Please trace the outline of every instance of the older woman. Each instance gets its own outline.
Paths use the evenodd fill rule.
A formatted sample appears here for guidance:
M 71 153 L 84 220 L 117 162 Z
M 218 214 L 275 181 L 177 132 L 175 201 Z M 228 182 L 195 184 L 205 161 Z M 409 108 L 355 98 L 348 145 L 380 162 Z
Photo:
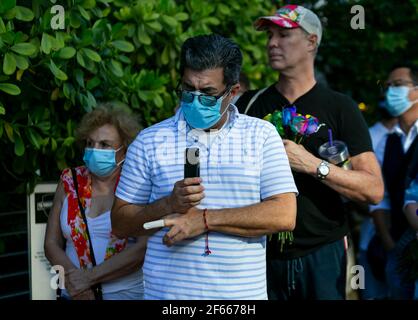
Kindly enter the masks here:
M 146 246 L 146 238 L 119 239 L 112 234 L 110 212 L 114 198 L 114 193 L 118 182 L 127 147 L 139 132 L 138 121 L 127 112 L 108 104 L 100 106 L 84 116 L 76 133 L 76 139 L 84 148 L 84 158 L 85 166 L 64 170 L 57 188 L 47 227 L 45 242 L 45 254 L 52 265 L 62 265 L 65 270 L 65 290 L 61 293 L 64 299 L 102 299 L 106 300 L 143 299 L 143 290 L 142 267 Z

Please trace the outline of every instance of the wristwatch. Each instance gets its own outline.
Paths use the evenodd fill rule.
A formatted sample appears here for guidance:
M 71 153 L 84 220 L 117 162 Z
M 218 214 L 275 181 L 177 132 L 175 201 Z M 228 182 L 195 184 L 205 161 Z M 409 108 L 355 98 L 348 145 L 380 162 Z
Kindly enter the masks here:
M 323 180 L 326 178 L 330 171 L 329 163 L 328 162 L 323 160 L 319 165 L 317 168 L 317 177 L 319 180 Z

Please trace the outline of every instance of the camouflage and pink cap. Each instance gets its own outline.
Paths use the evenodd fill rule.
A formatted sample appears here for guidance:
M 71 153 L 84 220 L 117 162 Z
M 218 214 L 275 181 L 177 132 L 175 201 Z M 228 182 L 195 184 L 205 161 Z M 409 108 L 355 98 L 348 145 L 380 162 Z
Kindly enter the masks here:
M 274 16 L 266 16 L 258 18 L 254 23 L 256 30 L 264 30 L 273 23 L 283 28 L 287 28 L 291 29 L 300 27 L 301 28 L 310 34 L 315 34 L 318 38 L 318 45 L 320 44 L 322 36 L 322 26 L 320 21 L 318 17 L 315 13 L 308 9 L 304 7 L 296 5 L 287 5 L 277 10 Z

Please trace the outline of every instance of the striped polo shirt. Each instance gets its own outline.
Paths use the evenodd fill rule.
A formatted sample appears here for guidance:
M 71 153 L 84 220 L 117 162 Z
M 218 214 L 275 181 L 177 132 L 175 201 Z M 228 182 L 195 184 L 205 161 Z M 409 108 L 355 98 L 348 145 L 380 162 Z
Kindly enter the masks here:
M 218 209 L 242 207 L 258 203 L 267 197 L 288 192 L 297 193 L 287 156 L 281 139 L 273 125 L 266 121 L 240 114 L 234 105 L 230 105 L 228 111 L 228 120 L 222 129 L 209 133 L 199 130 L 192 129 L 186 124 L 181 108 L 173 117 L 143 130 L 129 147 L 116 194 L 118 198 L 133 204 L 149 204 L 172 193 L 174 183 L 184 178 L 184 151 L 186 147 L 198 147 L 200 151 L 200 174 L 205 191 L 205 196 L 198 208 Z M 163 237 L 170 229 L 164 228 L 150 236 L 143 268 L 144 275 L 145 299 L 267 299 L 265 253 L 266 237 L 244 237 L 210 231 L 209 236 L 209 247 L 212 253 L 204 256 L 205 242 L 205 234 L 179 242 L 171 247 L 165 246 L 162 242 Z

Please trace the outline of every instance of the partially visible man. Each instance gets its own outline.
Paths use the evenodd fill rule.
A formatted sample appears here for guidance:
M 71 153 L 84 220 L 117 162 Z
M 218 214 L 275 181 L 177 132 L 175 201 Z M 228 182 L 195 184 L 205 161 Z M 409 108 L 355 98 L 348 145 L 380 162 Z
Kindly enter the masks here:
M 398 256 L 410 240 L 414 238 L 414 232 L 408 229 L 408 224 L 403 212 L 405 190 L 414 178 L 418 168 L 418 159 L 415 155 L 418 151 L 418 140 L 417 136 L 418 130 L 418 68 L 411 64 L 405 63 L 393 67 L 386 82 L 386 107 L 389 113 L 393 116 L 399 117 L 399 123 L 394 128 L 394 133 L 387 136 L 384 142 L 384 155 L 382 168 L 385 181 L 386 193 L 380 207 L 390 212 L 388 221 L 386 212 L 380 210 L 372 213 L 377 232 L 387 253 L 386 272 L 386 279 L 389 289 L 389 299 L 410 299 L 413 295 L 413 283 L 404 282 L 402 274 L 398 271 Z
M 268 242 L 267 270 L 269 299 L 344 299 L 346 272 L 345 237 L 349 231 L 341 195 L 348 199 L 368 203 L 378 203 L 383 195 L 383 183 L 378 163 L 372 149 L 368 128 L 356 104 L 348 97 L 325 87 L 316 81 L 314 75 L 314 61 L 322 36 L 321 22 L 315 13 L 303 7 L 295 5 L 287 5 L 277 11 L 274 16 L 260 17 L 255 24 L 257 30 L 266 30 L 268 34 L 267 50 L 271 68 L 279 73 L 278 81 L 263 91 L 249 91 L 238 100 L 237 105 L 240 111 L 261 118 L 274 111 L 292 105 L 296 106 L 298 113 L 312 115 L 327 125 L 298 145 L 290 140 L 284 140 L 285 148 L 293 171 L 296 184 L 300 193 L 297 199 L 297 218 L 293 244 L 286 246 L 282 253 L 276 241 Z M 328 129 L 331 129 L 335 139 L 341 140 L 347 144 L 353 169 L 349 171 L 327 162 L 320 158 L 318 152 L 319 146 L 328 141 Z
M 145 299 L 267 299 L 265 252 L 266 234 L 293 229 L 295 224 L 296 204 L 295 195 L 297 191 L 282 141 L 271 123 L 240 114 L 230 102 L 239 90 L 239 77 L 242 55 L 238 46 L 231 41 L 218 35 L 205 35 L 187 39 L 181 49 L 180 71 L 182 77 L 179 90 L 180 107 L 175 116 L 142 131 L 128 151 L 112 211 L 112 224 L 114 232 L 120 236 L 150 234 L 143 227 L 144 223 L 163 218 L 165 227 L 150 235 L 144 266 Z M 184 179 L 184 151 L 186 147 L 197 147 L 200 151 L 200 177 Z

